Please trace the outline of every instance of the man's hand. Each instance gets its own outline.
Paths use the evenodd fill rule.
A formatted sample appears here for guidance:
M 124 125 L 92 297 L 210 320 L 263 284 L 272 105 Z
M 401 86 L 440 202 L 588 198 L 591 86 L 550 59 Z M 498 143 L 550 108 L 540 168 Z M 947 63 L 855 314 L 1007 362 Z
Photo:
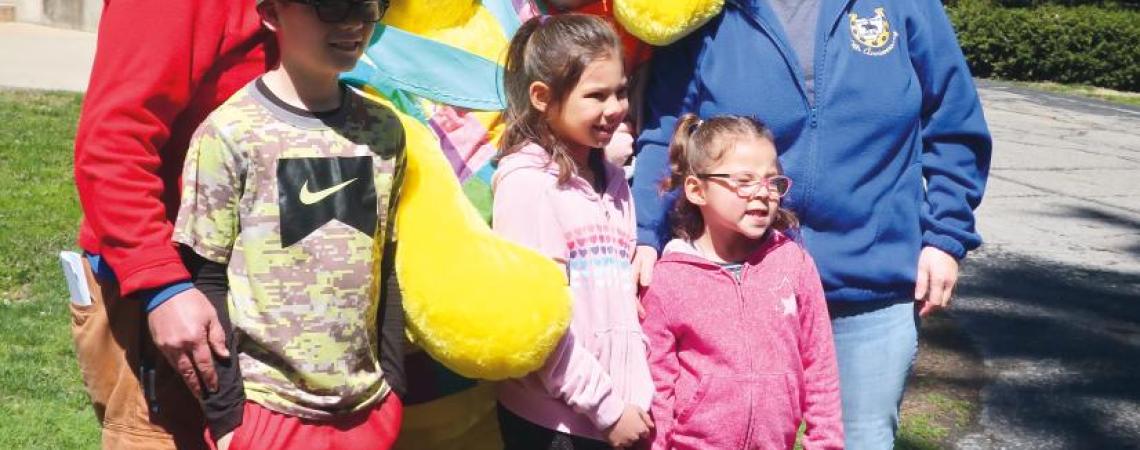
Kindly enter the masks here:
M 621 416 L 614 424 L 604 431 L 604 435 L 608 443 L 615 448 L 625 448 L 633 446 L 639 441 L 648 437 L 653 429 L 654 425 L 650 417 L 646 412 L 635 406 L 627 404 Z
M 222 358 L 230 358 L 229 352 L 226 348 L 225 336 L 214 308 L 201 292 L 192 288 L 176 295 L 160 305 L 148 314 L 148 323 L 151 335 L 157 347 L 171 366 L 175 368 L 186 384 L 196 396 L 201 397 L 203 382 L 208 390 L 215 392 L 218 388 L 218 379 L 214 368 L 211 351 Z
M 950 300 L 957 281 L 959 268 L 957 260 L 952 256 L 934 247 L 923 247 L 919 257 L 916 287 L 914 296 L 916 301 L 920 302 L 919 316 L 924 317 L 950 306 Z
M 636 247 L 632 261 L 633 280 L 638 296 L 648 287 L 652 280 L 652 271 L 658 257 L 657 251 L 652 247 L 640 245 Z M 644 319 L 645 315 L 644 307 L 639 300 L 637 304 L 638 315 L 640 319 Z

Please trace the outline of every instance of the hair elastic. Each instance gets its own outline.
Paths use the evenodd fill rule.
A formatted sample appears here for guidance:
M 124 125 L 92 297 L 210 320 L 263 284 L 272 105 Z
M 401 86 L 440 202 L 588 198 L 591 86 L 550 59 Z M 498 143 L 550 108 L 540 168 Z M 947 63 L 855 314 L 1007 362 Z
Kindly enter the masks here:
M 704 120 L 699 118 L 698 118 L 689 126 L 688 131 L 688 133 L 691 137 L 699 128 L 704 122 Z

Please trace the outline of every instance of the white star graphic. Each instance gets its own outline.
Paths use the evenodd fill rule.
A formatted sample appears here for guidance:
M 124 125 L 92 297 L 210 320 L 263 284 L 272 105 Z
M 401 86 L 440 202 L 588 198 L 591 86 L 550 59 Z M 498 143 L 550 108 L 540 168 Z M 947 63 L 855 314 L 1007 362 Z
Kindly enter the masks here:
M 797 310 L 797 305 L 795 295 L 791 295 L 787 297 L 780 300 L 781 304 L 783 308 L 783 314 L 791 316 L 796 314 Z

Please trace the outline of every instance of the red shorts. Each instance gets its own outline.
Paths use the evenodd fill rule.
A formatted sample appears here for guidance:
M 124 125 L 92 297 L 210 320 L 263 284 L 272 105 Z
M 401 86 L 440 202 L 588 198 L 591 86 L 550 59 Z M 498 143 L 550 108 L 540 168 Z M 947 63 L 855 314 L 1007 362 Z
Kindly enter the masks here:
M 402 403 L 395 394 L 389 394 L 384 400 L 370 409 L 330 421 L 316 421 L 284 415 L 267 409 L 253 402 L 245 402 L 242 425 L 234 431 L 229 450 L 364 450 L 389 449 L 396 440 L 402 421 Z M 213 441 L 207 437 L 209 444 L 213 449 Z

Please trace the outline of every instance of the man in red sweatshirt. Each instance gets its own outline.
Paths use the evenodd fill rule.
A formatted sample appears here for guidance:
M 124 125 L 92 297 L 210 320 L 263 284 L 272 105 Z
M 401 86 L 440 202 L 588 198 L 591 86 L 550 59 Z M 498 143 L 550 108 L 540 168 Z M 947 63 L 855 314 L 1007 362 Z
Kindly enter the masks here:
M 102 427 L 103 449 L 204 449 L 202 412 L 195 395 L 218 388 L 213 359 L 228 356 L 218 314 L 203 294 L 192 287 L 191 276 L 170 236 L 177 211 L 183 161 L 190 136 L 207 114 L 246 84 L 276 64 L 271 35 L 262 28 L 253 1 L 211 0 L 179 1 L 105 0 L 99 31 L 96 57 L 76 136 L 75 177 L 84 217 L 78 242 L 85 252 L 94 303 L 88 307 L 74 306 L 72 331 L 83 378 Z

